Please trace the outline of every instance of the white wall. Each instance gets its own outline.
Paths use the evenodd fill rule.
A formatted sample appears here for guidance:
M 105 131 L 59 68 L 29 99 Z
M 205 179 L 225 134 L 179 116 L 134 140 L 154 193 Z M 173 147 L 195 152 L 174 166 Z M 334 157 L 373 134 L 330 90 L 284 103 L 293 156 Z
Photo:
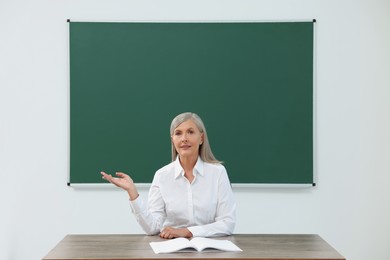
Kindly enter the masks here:
M 94 1 L 48 0 L 23 1 L 19 0 L 0 0 L 0 172 L 0 259 L 13 260 L 41 259 L 68 233 L 142 233 L 129 210 L 126 194 L 114 189 L 96 190 L 77 190 L 66 186 L 68 166 L 68 124 L 69 116 L 67 30 L 66 19 L 80 20 L 266 20 L 317 19 L 317 57 L 316 150 L 318 187 L 306 189 L 234 189 L 238 205 L 238 220 L 236 233 L 318 233 L 348 259 L 359 260 L 390 260 L 390 187 L 390 0 L 362 0 L 358 1 L 338 0 L 265 1 L 257 0 L 193 0 Z M 142 188 L 141 195 L 146 196 L 146 190 Z

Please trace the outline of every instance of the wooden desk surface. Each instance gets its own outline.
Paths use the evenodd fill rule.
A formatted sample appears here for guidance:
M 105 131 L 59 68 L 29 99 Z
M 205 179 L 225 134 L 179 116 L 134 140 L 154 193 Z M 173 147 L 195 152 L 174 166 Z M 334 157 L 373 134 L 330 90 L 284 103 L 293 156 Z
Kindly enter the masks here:
M 175 259 L 179 259 L 183 258 L 190 259 L 236 259 L 287 260 L 291 259 L 298 260 L 344 260 L 346 259 L 320 237 L 317 235 L 248 235 L 240 234 L 231 236 L 216 238 L 217 239 L 226 239 L 230 240 L 242 249 L 242 252 L 224 252 L 220 251 L 196 252 L 179 252 L 167 254 L 155 254 L 151 248 L 149 242 L 165 241 L 157 236 L 133 235 L 68 235 L 52 250 L 42 260 L 107 260 L 122 259 L 120 260 Z

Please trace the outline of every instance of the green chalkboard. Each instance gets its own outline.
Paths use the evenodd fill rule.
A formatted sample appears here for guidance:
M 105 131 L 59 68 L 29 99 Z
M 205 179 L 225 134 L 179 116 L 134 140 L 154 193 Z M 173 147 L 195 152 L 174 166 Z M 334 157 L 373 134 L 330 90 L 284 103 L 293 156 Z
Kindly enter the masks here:
M 175 23 L 75 22 L 69 21 L 70 41 L 70 166 L 69 183 L 101 183 L 100 171 L 114 172 L 121 171 L 130 174 L 137 183 L 150 183 L 156 170 L 171 161 L 169 126 L 172 120 L 177 114 L 190 111 L 199 114 L 206 126 L 212 148 L 217 159 L 223 160 L 232 183 L 299 184 L 313 184 L 313 37 L 314 22 L 249 22 L 231 23 L 201 22 Z

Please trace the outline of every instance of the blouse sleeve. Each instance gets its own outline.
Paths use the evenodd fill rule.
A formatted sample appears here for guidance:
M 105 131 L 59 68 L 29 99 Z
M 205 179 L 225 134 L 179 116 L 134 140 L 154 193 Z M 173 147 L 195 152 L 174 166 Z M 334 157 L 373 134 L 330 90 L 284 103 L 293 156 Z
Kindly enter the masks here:
M 154 235 L 160 232 L 166 217 L 165 209 L 165 205 L 162 197 L 160 192 L 159 183 L 159 178 L 157 173 L 154 178 L 149 191 L 149 195 L 148 206 L 146 206 L 143 200 L 140 196 L 136 199 L 130 202 L 132 210 L 136 217 L 137 222 L 138 222 L 147 235 Z

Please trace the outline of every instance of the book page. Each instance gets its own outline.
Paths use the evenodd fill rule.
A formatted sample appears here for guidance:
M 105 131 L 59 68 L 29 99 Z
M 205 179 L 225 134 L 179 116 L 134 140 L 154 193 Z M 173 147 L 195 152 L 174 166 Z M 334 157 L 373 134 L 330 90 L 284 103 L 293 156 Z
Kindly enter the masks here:
M 212 248 L 224 251 L 242 251 L 241 249 L 232 242 L 228 240 L 220 240 L 207 238 L 201 237 L 196 237 L 190 240 L 190 242 L 195 246 L 198 251 L 201 251 L 207 248 Z
M 206 249 L 215 249 L 223 251 L 231 251 L 238 252 L 242 250 L 232 242 L 228 240 L 220 240 L 201 237 L 195 237 L 190 240 L 183 238 L 177 238 L 165 241 L 159 242 L 149 242 L 155 254 L 164 253 L 170 253 L 178 251 L 189 248 L 194 249 L 200 252 L 201 251 Z
M 184 238 L 176 238 L 174 239 L 173 239 L 161 242 L 150 242 L 150 245 L 155 253 L 157 254 L 162 253 L 168 253 L 177 251 L 181 250 L 185 248 L 190 248 L 188 247 L 194 248 L 188 239 Z

